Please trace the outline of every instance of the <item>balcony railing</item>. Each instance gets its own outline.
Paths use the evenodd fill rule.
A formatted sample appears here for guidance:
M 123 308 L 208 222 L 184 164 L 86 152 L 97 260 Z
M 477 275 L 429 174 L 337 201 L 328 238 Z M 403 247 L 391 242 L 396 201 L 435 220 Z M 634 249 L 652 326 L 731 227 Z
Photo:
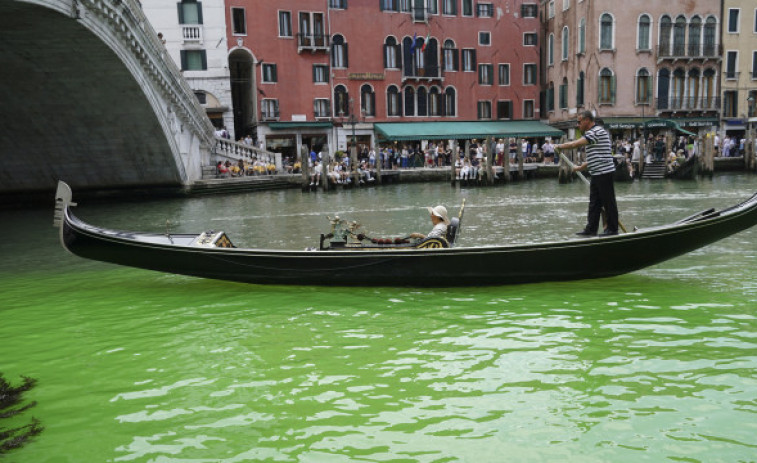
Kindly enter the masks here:
M 327 119 L 332 117 L 332 116 L 330 108 L 325 108 L 323 109 L 316 109 L 314 112 L 314 118 L 319 119 Z
M 309 50 L 314 51 L 321 50 L 328 51 L 329 47 L 329 36 L 324 34 L 309 34 L 297 33 L 298 53 L 303 50 Z
M 264 109 L 261 113 L 261 120 L 266 121 L 278 121 L 280 117 L 280 113 L 279 110 L 268 110 Z
M 731 71 L 725 70 L 727 71 L 723 71 L 723 75 L 726 80 L 738 80 L 740 75 L 740 71 Z
M 720 107 L 720 97 L 685 97 L 681 98 L 677 97 L 671 97 L 667 98 L 656 98 L 656 106 L 659 111 L 709 111 L 718 110 Z
M 680 44 L 672 44 L 668 43 L 658 45 L 657 52 L 659 58 L 715 58 L 720 57 L 719 49 L 722 48 L 718 45 L 713 43 L 706 43 L 702 44 L 698 43 Z
M 426 67 L 417 69 L 415 68 L 405 69 L 403 72 L 403 80 L 410 79 L 419 79 L 428 80 L 439 79 L 441 78 L 440 67 L 438 66 L 426 66 Z
M 202 25 L 181 25 L 182 33 L 183 43 L 203 43 L 203 29 Z

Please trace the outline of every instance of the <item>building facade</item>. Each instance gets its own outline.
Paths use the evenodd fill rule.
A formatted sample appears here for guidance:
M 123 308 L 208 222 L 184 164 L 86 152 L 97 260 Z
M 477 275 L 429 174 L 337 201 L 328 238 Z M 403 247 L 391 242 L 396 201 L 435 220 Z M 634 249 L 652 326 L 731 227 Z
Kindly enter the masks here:
M 379 122 L 459 121 L 540 119 L 538 70 L 540 60 L 538 2 L 519 0 L 320 0 L 227 0 L 229 59 L 236 126 L 254 128 L 257 137 L 269 149 L 289 154 L 305 145 L 313 149 L 344 150 L 354 135 L 360 145 L 375 144 L 373 124 Z
M 754 118 L 757 114 L 755 108 L 757 97 L 757 4 L 752 0 L 723 0 L 723 31 L 722 35 L 723 53 L 723 63 L 721 76 L 722 98 L 723 105 L 722 116 L 722 132 L 727 135 L 733 135 L 742 139 L 749 118 Z
M 142 1 L 143 11 L 155 30 L 159 33 L 170 56 L 180 68 L 185 78 L 206 111 L 213 125 L 220 128 L 225 126 L 232 135 L 234 134 L 234 119 L 231 102 L 231 90 L 228 67 L 225 4 L 224 0 L 205 0 L 201 2 L 194 0 L 169 1 L 165 0 Z
M 592 110 L 617 137 L 640 137 L 650 132 L 675 126 L 696 131 L 710 128 L 719 123 L 720 106 L 719 89 L 721 61 L 720 24 L 720 2 L 709 0 L 671 0 L 664 2 L 652 2 L 644 0 L 545 0 L 541 2 L 544 63 L 544 110 L 550 124 L 568 131 L 572 138 L 577 111 Z

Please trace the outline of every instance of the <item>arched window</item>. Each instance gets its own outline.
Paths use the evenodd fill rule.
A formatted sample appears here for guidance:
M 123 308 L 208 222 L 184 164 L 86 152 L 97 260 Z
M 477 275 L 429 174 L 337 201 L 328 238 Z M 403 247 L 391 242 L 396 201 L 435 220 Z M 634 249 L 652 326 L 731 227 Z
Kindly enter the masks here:
M 581 71 L 577 80 L 576 87 L 576 105 L 581 108 L 584 104 L 584 91 L 585 75 L 583 71 Z
M 547 89 L 546 94 L 547 106 L 547 110 L 551 112 L 555 110 L 555 104 L 554 99 L 555 95 L 554 88 L 554 83 L 550 82 Z
M 445 116 L 452 117 L 456 117 L 456 93 L 454 87 L 448 87 L 445 89 L 444 106 L 444 112 Z
M 428 110 L 429 116 L 441 116 L 441 109 L 440 92 L 438 87 L 432 87 L 429 92 L 429 112 Z
M 709 57 L 716 56 L 716 21 L 714 17 L 710 16 L 705 20 L 704 32 L 703 55 Z
M 651 76 L 649 72 L 645 67 L 638 70 L 636 77 L 636 104 L 650 104 L 652 96 Z
M 586 40 L 585 41 L 586 35 L 586 27 L 585 18 L 582 18 L 579 23 L 578 44 L 577 49 L 578 47 L 578 53 L 584 54 L 586 50 L 585 46 Z
M 332 39 L 332 47 L 331 51 L 332 59 L 332 66 L 336 68 L 348 68 L 348 61 L 347 42 L 346 44 L 343 35 L 336 34 Z
M 664 68 L 659 71 L 658 75 L 657 94 L 657 106 L 658 110 L 666 110 L 670 108 L 669 99 L 670 77 L 670 73 L 669 69 Z
M 413 45 L 413 37 L 404 37 L 402 44 L 402 61 L 403 75 L 407 76 L 411 76 L 415 75 L 414 70 L 414 63 L 413 57 L 415 53 L 416 46 Z
M 671 51 L 670 49 L 672 26 L 672 22 L 670 16 L 665 15 L 661 18 L 660 23 L 659 48 L 658 54 L 661 56 L 670 56 Z
M 386 38 L 384 46 L 384 67 L 388 69 L 400 69 L 400 48 L 397 42 L 396 38 L 390 36 Z
M 404 114 L 406 116 L 416 116 L 415 107 L 415 91 L 413 87 L 407 86 L 404 90 L 404 109 L 405 107 Z
M 702 22 L 700 16 L 694 16 L 689 25 L 688 54 L 688 56 L 693 57 L 701 56 L 701 46 Z
M 677 68 L 673 73 L 672 88 L 671 109 L 679 109 L 683 107 L 684 94 L 685 78 L 685 71 L 681 68 Z
M 458 71 L 459 65 L 458 51 L 455 47 L 455 43 L 451 40 L 445 40 L 442 59 L 443 59 L 443 67 L 445 72 L 449 72 Z
M 554 63 L 554 34 L 550 34 L 548 37 L 547 50 L 548 61 L 548 65 L 553 65 Z
M 704 109 L 714 109 L 716 100 L 715 95 L 715 69 L 709 68 L 704 71 L 702 81 L 702 103 L 701 107 Z
M 686 107 L 690 109 L 697 109 L 700 105 L 699 99 L 700 97 L 700 72 L 698 68 L 694 68 L 689 70 L 687 78 L 686 93 Z
M 685 56 L 685 43 L 686 21 L 685 16 L 679 15 L 676 19 L 674 27 L 673 36 L 673 56 Z
M 613 17 L 609 13 L 605 13 L 601 15 L 600 22 L 600 50 L 612 50 L 613 48 L 614 22 Z
M 426 77 L 440 77 L 440 70 L 438 58 L 438 40 L 432 37 L 428 41 L 425 45 L 425 48 L 422 53 L 424 61 L 424 67 L 423 67 Z
M 367 84 L 361 85 L 361 111 L 364 116 L 375 116 L 375 94 L 372 87 Z
M 337 85 L 334 90 L 335 114 L 340 117 L 349 115 L 349 95 L 345 86 L 341 85 Z
M 604 68 L 600 71 L 599 78 L 599 84 L 598 99 L 600 104 L 614 104 L 615 98 L 615 77 L 609 68 Z
M 638 24 L 637 50 L 650 50 L 650 43 L 651 21 L 649 15 L 644 14 L 640 16 Z
M 566 25 L 562 31 L 562 60 L 564 61 L 568 60 L 569 48 L 569 29 Z
M 400 97 L 399 90 L 395 85 L 392 85 L 387 88 L 387 116 L 401 116 L 401 101 Z
M 425 87 L 422 86 L 417 89 L 417 116 L 428 116 L 428 110 L 427 91 Z
M 564 77 L 559 89 L 559 101 L 560 109 L 568 109 L 568 81 L 566 77 Z

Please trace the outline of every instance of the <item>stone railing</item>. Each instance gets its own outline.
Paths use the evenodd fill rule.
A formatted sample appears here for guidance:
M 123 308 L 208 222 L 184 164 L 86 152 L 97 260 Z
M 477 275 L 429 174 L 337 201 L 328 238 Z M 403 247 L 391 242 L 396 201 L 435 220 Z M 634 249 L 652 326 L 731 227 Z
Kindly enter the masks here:
M 229 160 L 234 163 L 240 160 L 252 163 L 253 157 L 268 164 L 274 164 L 278 173 L 282 172 L 282 160 L 281 153 L 275 153 L 263 150 L 254 146 L 241 143 L 219 137 L 215 137 L 215 143 L 213 151 L 215 158 L 215 162 Z

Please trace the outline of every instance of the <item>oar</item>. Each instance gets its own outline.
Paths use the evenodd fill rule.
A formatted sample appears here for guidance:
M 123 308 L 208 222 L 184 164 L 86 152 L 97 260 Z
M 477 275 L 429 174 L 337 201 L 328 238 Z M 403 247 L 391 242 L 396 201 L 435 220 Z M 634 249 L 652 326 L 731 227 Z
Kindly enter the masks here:
M 565 155 L 561 150 L 557 149 L 558 152 L 561 159 L 566 162 L 567 165 L 573 169 L 575 168 L 575 164 L 571 161 Z M 587 186 L 591 184 L 580 171 L 574 171 Z M 618 224 L 624 234 L 628 232 L 618 218 Z M 603 208 L 602 213 L 604 217 L 605 213 Z

